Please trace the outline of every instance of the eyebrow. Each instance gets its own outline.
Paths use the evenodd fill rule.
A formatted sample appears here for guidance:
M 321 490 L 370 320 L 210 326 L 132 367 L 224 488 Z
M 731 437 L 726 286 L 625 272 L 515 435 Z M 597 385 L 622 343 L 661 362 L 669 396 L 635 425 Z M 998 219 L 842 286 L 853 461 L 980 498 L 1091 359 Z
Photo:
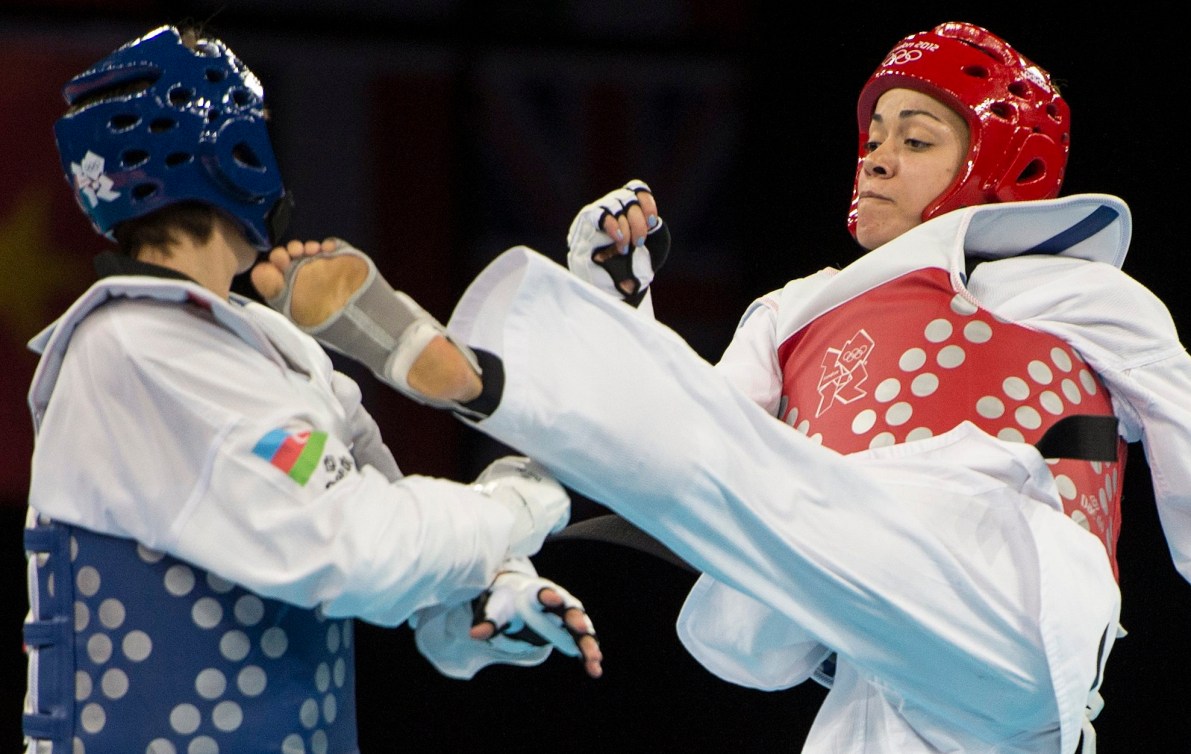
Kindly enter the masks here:
M 928 117 L 940 123 L 945 123 L 942 119 L 930 111 L 918 109 L 905 109 L 898 112 L 898 118 L 902 120 L 915 116 L 920 115 Z M 872 121 L 883 122 L 882 116 L 878 113 L 874 112 L 871 117 Z

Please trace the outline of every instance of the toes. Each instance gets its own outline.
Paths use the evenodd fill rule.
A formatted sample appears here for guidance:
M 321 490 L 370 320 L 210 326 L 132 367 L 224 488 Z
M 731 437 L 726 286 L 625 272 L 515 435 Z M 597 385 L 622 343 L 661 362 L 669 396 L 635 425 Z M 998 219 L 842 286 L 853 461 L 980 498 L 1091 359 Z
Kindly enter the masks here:
M 303 241 L 296 239 L 291 239 L 286 245 L 284 251 L 292 258 L 298 258 L 304 254 L 305 244 Z
M 275 265 L 269 262 L 261 262 L 252 268 L 250 275 L 251 282 L 257 291 L 266 301 L 274 299 L 281 295 L 285 286 L 284 275 Z

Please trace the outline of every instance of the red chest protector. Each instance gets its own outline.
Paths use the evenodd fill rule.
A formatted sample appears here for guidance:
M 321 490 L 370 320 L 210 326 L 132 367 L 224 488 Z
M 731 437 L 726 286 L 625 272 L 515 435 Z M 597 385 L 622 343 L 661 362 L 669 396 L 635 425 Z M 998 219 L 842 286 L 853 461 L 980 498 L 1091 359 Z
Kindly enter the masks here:
M 926 267 L 886 282 L 822 314 L 784 341 L 777 351 L 784 378 L 779 418 L 827 447 L 846 453 L 934 436 L 968 420 L 990 434 L 1006 440 L 1036 443 L 1056 421 L 1071 415 L 1112 415 L 1110 397 L 1100 380 L 1068 345 L 1054 336 L 1001 320 L 952 289 L 947 271 Z M 1120 500 L 1127 443 L 1118 438 L 1116 461 L 1107 463 L 1069 459 L 1048 459 L 1066 514 L 1103 540 L 1116 574 L 1116 542 L 1120 524 Z

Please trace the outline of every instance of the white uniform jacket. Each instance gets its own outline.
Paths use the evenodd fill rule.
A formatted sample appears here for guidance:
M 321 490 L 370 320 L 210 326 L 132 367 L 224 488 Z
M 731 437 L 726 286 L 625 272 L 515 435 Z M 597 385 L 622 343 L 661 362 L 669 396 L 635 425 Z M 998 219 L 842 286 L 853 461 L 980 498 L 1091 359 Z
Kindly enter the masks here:
M 550 647 L 495 645 L 470 639 L 471 599 L 485 589 L 506 558 L 512 515 L 468 485 L 422 476 L 402 476 L 352 380 L 336 370 L 322 347 L 272 310 L 235 295 L 228 301 L 160 269 L 112 256 L 127 273 L 101 279 L 30 345 L 42 354 L 29 395 L 36 428 L 27 543 L 30 609 L 24 628 L 30 662 L 24 724 L 30 752 L 86 747 L 104 751 L 195 750 L 357 752 L 350 618 L 393 627 L 409 620 L 421 652 L 445 675 L 467 678 L 491 662 L 536 665 L 549 655 Z
M 336 370 L 320 346 L 272 310 L 238 296 L 227 302 L 189 281 L 131 275 L 102 278 L 30 346 L 43 354 L 28 395 L 37 430 L 29 504 L 36 513 L 106 534 L 128 538 L 191 563 L 257 593 L 303 607 L 321 607 L 328 616 L 350 616 L 395 627 L 423 607 L 467 600 L 485 588 L 506 554 L 510 514 L 467 486 L 442 479 L 402 475 L 351 379 Z

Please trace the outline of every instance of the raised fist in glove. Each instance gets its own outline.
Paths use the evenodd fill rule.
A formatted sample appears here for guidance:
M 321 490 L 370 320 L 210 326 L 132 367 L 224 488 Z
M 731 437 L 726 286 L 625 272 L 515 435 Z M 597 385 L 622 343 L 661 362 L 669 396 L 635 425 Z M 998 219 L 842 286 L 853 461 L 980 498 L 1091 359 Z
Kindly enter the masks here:
M 494 461 L 481 474 L 472 485 L 474 489 L 487 495 L 510 511 L 514 518 L 514 525 L 510 534 L 509 557 L 529 556 L 537 552 L 548 535 L 561 530 L 567 524 L 570 514 L 570 498 L 564 488 L 540 465 L 523 456 L 507 456 Z
M 551 646 L 568 656 L 581 658 L 588 674 L 594 678 L 602 674 L 602 655 L 595 634 L 595 629 L 581 602 L 557 584 L 538 576 L 528 560 L 517 557 L 506 562 L 487 590 L 473 601 L 473 625 L 469 633 L 472 638 L 487 641 L 505 651 L 513 651 L 516 645 Z
M 669 229 L 661 220 L 650 188 L 642 181 L 634 179 L 621 188 L 582 208 L 572 223 L 567 236 L 569 269 L 580 278 L 636 306 L 643 300 L 656 272 L 664 263 L 668 255 L 670 243 Z

